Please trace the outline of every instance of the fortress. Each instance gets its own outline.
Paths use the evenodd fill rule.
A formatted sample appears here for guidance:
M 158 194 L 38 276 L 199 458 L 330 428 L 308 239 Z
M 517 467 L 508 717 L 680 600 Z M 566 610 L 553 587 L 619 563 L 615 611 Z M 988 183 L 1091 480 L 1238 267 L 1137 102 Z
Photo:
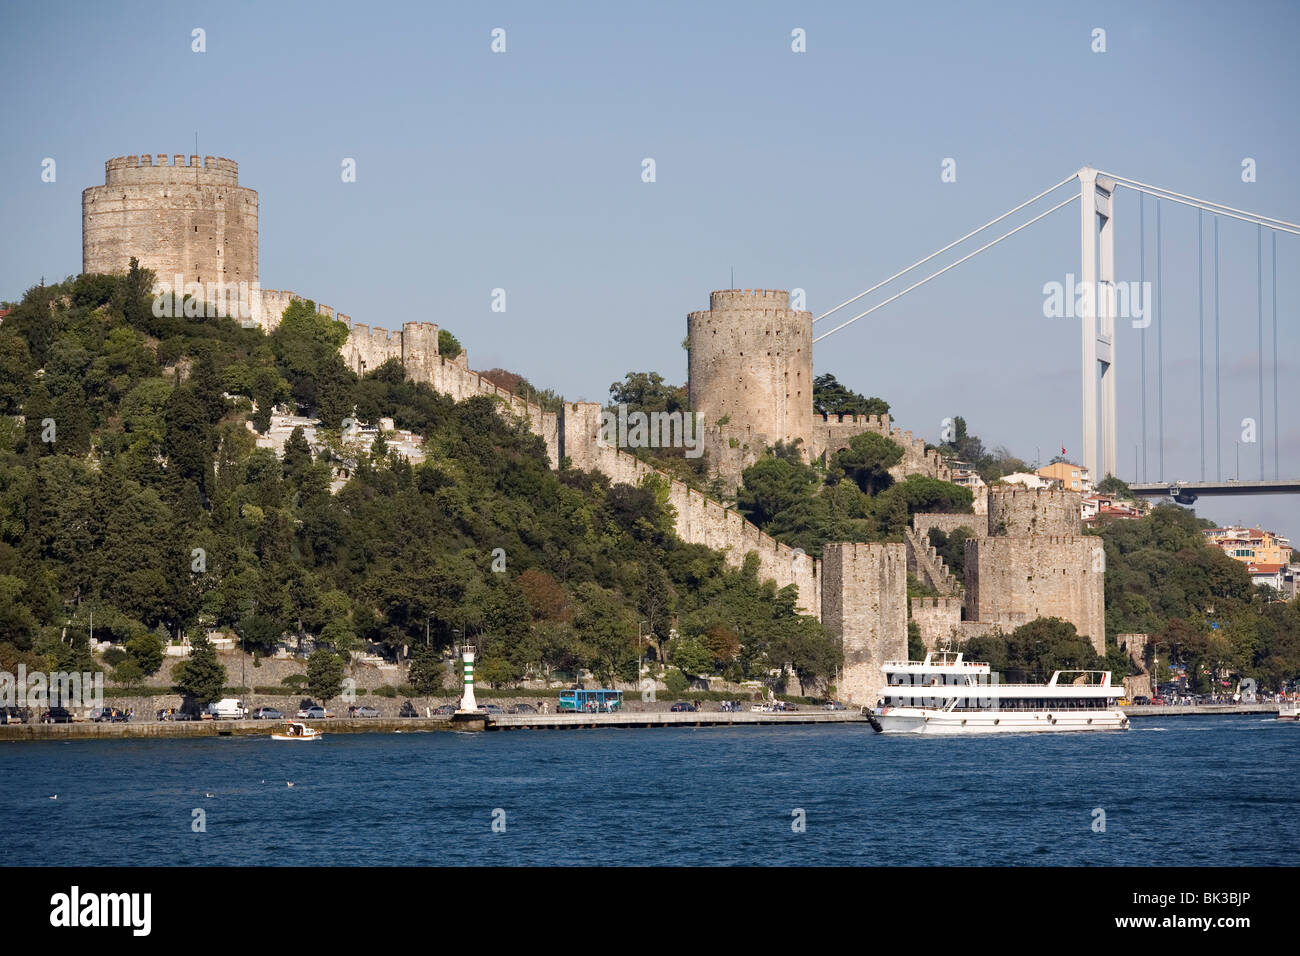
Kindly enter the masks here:
M 789 309 L 789 292 L 778 290 L 724 290 L 711 293 L 709 310 L 688 314 L 689 402 L 700 418 L 705 450 L 713 469 L 732 489 L 740 485 L 742 472 L 760 458 L 768 445 L 799 442 L 803 458 L 825 460 L 859 434 L 872 432 L 892 440 L 904 449 L 904 459 L 889 472 L 896 480 L 915 473 L 948 480 L 952 474 L 936 450 L 926 450 L 924 441 L 890 426 L 889 416 L 817 416 L 813 410 L 812 313 Z
M 523 400 L 470 369 L 468 354 L 440 355 L 437 324 L 412 321 L 393 331 L 361 324 L 320 304 L 317 311 L 343 322 L 350 330 L 341 357 L 359 375 L 397 358 L 408 376 L 460 401 L 479 394 L 498 398 L 502 414 L 522 419 L 544 441 L 551 465 L 601 471 L 616 483 L 665 482 L 680 539 L 723 551 L 733 567 L 756 553 L 761 577 L 798 588 L 798 609 L 821 619 L 840 641 L 846 657 L 838 694 L 857 705 L 875 703 L 884 660 L 906 658 L 909 610 L 928 648 L 1018 626 L 1038 616 L 1062 616 L 1104 651 L 1103 560 L 1101 539 L 1080 535 L 1080 496 L 1068 492 L 994 488 L 972 515 L 915 515 L 902 543 L 838 543 L 826 545 L 822 561 L 776 541 L 727 507 L 601 439 L 599 403 L 566 403 L 558 415 Z M 952 475 L 939 453 L 883 416 L 816 416 L 813 411 L 812 315 L 789 307 L 789 293 L 777 290 L 722 290 L 711 293 L 709 309 L 688 314 L 689 394 L 712 470 L 734 489 L 743 471 L 777 442 L 796 444 L 805 460 L 826 459 L 860 433 L 877 433 L 897 443 L 905 454 L 889 472 L 897 480 L 917 473 L 948 481 Z M 246 322 L 271 333 L 296 293 L 258 288 L 258 199 L 255 191 L 238 185 L 238 165 L 229 159 L 176 155 L 172 164 L 163 154 L 113 158 L 106 163 L 105 184 L 83 192 L 83 273 L 124 271 L 133 256 L 164 285 L 248 282 L 254 289 Z M 927 541 L 933 527 L 948 531 L 965 526 L 975 535 L 966 543 L 964 591 Z M 908 572 L 935 588 L 942 597 L 906 600 Z
M 179 274 L 186 283 L 258 282 L 258 197 L 255 191 L 238 185 L 238 164 L 228 159 L 190 155 L 188 165 L 179 153 L 169 166 L 167 154 L 158 154 L 156 164 L 151 155 L 120 157 L 106 161 L 105 185 L 83 190 L 83 273 L 110 273 L 125 270 L 132 256 L 168 284 Z

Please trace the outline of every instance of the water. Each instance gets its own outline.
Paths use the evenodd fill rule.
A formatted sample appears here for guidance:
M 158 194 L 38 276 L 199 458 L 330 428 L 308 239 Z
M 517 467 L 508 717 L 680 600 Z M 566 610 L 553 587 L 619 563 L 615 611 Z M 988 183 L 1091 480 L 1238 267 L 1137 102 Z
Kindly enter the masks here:
M 1300 787 L 1296 787 L 1300 726 L 1252 716 L 1135 719 L 1129 733 L 929 739 L 878 736 L 864 726 L 330 735 L 321 743 L 301 746 L 248 737 L 183 740 L 68 741 L 0 744 L 0 821 L 11 863 L 101 865 L 504 865 L 630 864 L 645 865 L 1029 865 L 1296 864 L 1300 859 Z M 206 833 L 191 831 L 196 807 L 206 814 Z M 1094 807 L 1105 810 L 1105 833 L 1093 832 Z M 492 832 L 496 810 L 504 811 L 505 833 Z M 804 810 L 805 831 L 794 832 L 795 810 Z

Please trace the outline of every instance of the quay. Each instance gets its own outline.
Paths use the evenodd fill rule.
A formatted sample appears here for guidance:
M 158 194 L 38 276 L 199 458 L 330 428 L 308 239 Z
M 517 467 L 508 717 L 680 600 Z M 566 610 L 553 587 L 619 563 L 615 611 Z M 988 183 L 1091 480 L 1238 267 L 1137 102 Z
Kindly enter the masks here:
M 740 726 L 787 724 L 825 724 L 866 723 L 859 711 L 806 711 L 787 713 L 765 712 L 642 712 L 534 714 L 504 715 L 481 712 L 471 715 L 404 718 L 335 718 L 300 721 L 327 734 L 517 730 L 532 729 L 561 729 Z M 22 724 L 0 725 L 0 740 L 143 739 L 266 736 L 283 726 L 283 721 L 249 720 L 210 720 L 206 721 L 145 721 L 120 723 Z
M 856 710 L 834 711 L 807 710 L 790 712 L 724 712 L 708 711 L 686 712 L 642 712 L 586 713 L 492 715 L 486 730 L 555 729 L 573 729 L 611 727 L 634 728 L 669 727 L 710 727 L 721 726 L 866 723 L 865 718 Z
M 328 734 L 546 730 L 616 728 L 681 728 L 750 726 L 867 724 L 858 710 L 833 711 L 803 710 L 791 712 L 640 712 L 533 714 L 488 714 L 484 711 L 469 715 L 404 718 L 335 718 L 303 722 Z M 0 725 L 0 741 L 33 740 L 194 738 L 268 735 L 284 722 L 259 720 L 211 720 L 207 721 L 146 721 L 119 723 L 23 724 Z M 1134 718 L 1217 715 L 1277 714 L 1276 703 L 1207 705 L 1128 705 L 1121 709 Z

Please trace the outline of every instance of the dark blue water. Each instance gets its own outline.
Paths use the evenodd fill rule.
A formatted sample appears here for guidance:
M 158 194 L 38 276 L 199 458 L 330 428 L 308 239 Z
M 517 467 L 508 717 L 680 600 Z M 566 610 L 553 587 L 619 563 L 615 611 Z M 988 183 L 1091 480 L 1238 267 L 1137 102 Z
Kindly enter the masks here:
M 1135 719 L 1129 733 L 960 739 L 881 737 L 859 726 L 766 728 L 330 735 L 319 744 L 293 745 L 257 738 L 0 743 L 0 822 L 9 862 L 99 865 L 348 865 L 704 864 L 1131 865 L 1295 864 L 1300 861 L 1300 726 L 1252 716 Z M 195 808 L 206 811 L 206 833 L 191 831 Z M 1105 810 L 1105 833 L 1093 832 L 1094 808 Z M 492 831 L 495 810 L 504 810 L 505 833 Z M 804 810 L 805 832 L 793 829 L 796 809 Z

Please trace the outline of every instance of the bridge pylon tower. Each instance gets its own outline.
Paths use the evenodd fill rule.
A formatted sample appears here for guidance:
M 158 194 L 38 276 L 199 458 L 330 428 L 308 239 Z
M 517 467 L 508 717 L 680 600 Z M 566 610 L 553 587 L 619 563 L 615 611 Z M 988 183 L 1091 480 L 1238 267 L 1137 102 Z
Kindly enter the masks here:
M 1082 364 L 1083 461 L 1095 483 L 1118 471 L 1115 381 L 1115 258 L 1113 204 L 1115 181 L 1090 166 L 1079 169 L 1081 225 L 1081 265 L 1080 284 L 1083 290 L 1081 316 Z M 1097 434 L 1100 418 L 1100 442 Z

